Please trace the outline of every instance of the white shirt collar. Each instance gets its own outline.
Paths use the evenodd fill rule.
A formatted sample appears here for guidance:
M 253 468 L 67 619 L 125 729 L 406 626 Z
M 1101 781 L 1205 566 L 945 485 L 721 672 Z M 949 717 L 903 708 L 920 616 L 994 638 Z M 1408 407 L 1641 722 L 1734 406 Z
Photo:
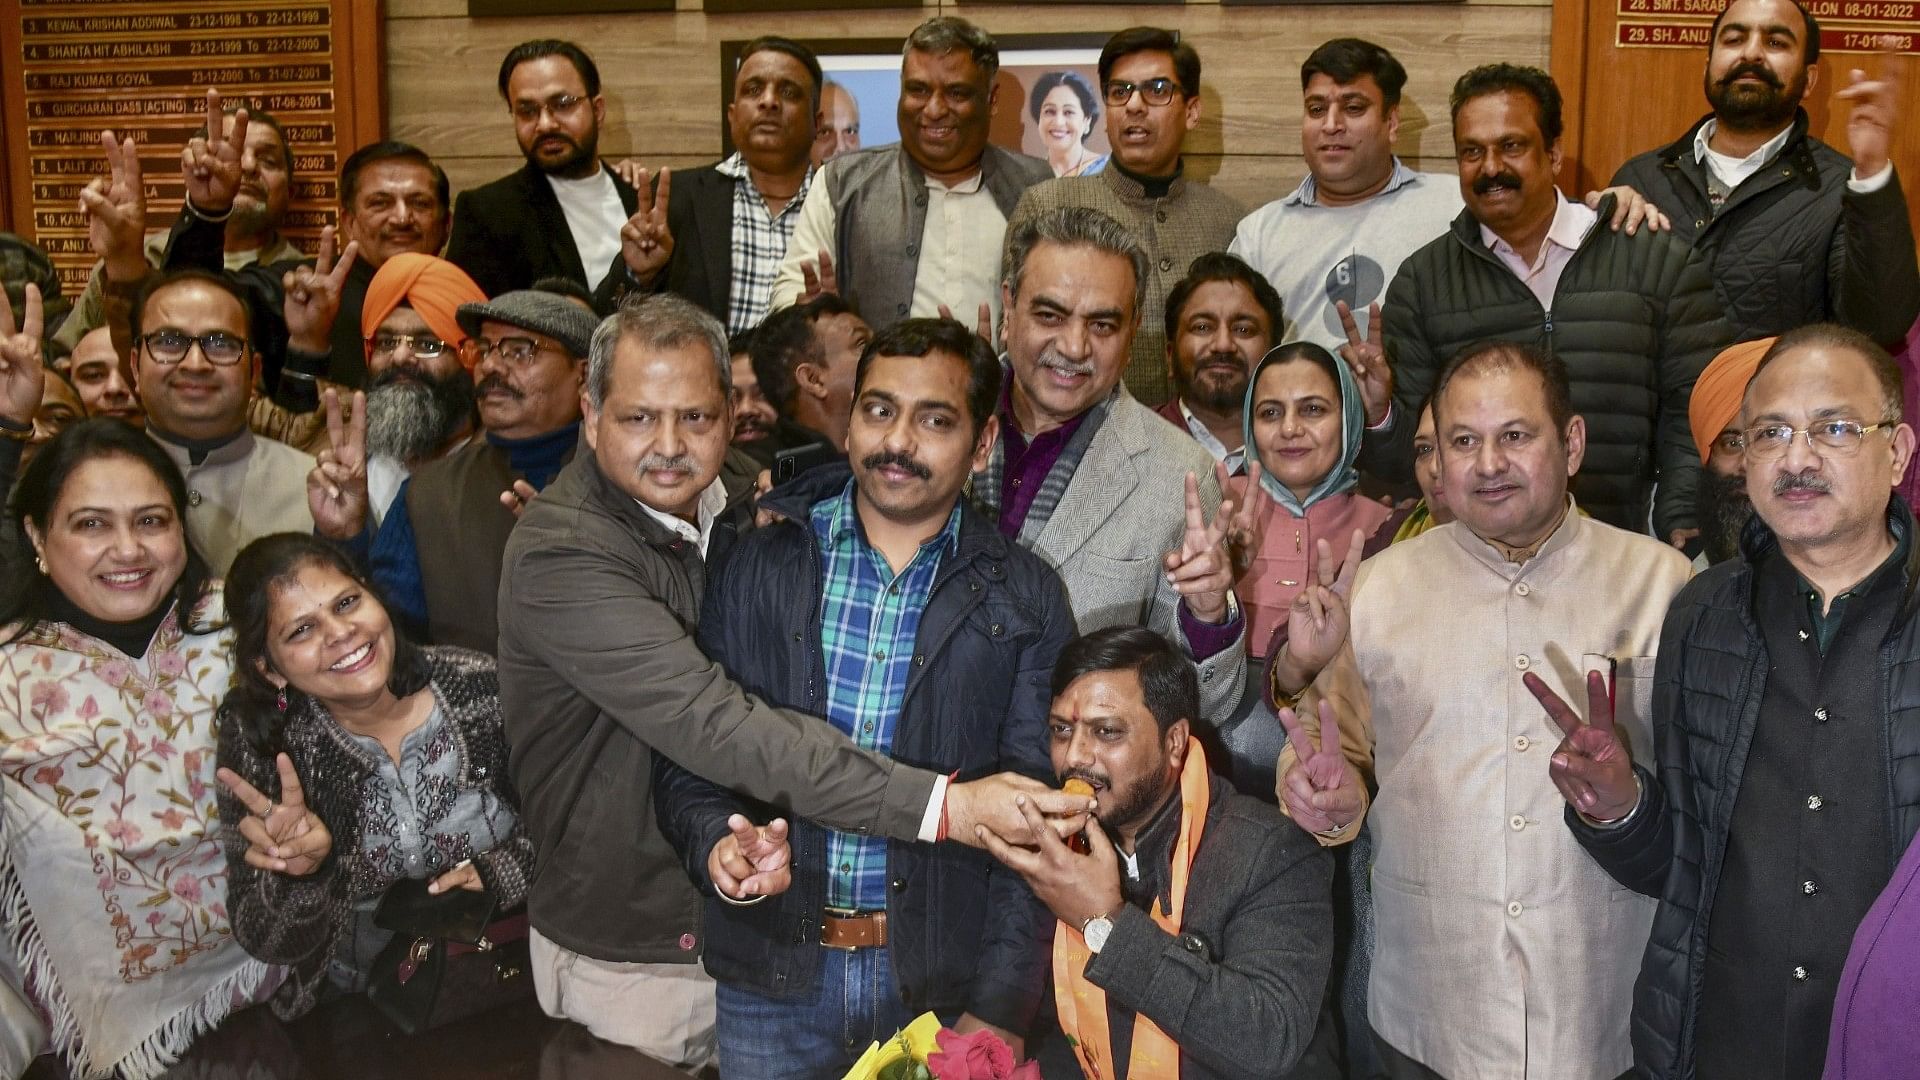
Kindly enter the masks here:
M 636 503 L 652 518 L 686 541 L 696 544 L 703 558 L 706 554 L 714 521 L 725 508 L 727 500 L 725 487 L 717 476 L 700 495 L 696 510 L 697 527 L 676 515 L 658 510 L 636 499 Z
M 1711 150 L 1710 141 L 1717 130 L 1717 118 L 1710 118 L 1696 130 L 1694 141 L 1694 158 L 1697 163 L 1703 162 L 1729 188 L 1736 187 L 1761 169 L 1779 153 L 1793 133 L 1795 126 L 1791 124 L 1744 158 L 1737 158 Z
M 1393 171 L 1386 185 L 1374 198 L 1389 194 L 1407 185 L 1422 182 L 1423 175 L 1407 167 L 1396 155 L 1393 159 Z M 1284 205 L 1318 206 L 1317 186 L 1310 172 L 1292 193 L 1282 199 Z

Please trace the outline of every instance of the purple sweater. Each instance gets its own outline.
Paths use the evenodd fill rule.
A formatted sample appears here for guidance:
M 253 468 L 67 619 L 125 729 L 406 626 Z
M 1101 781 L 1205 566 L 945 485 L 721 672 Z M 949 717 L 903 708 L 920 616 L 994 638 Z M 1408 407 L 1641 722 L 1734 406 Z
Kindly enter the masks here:
M 1825 1080 L 1908 1080 L 1920 1071 L 1920 989 L 1920 842 L 1911 842 L 1890 883 L 1875 901 L 1855 934 L 1835 1002 L 1824 1074 Z

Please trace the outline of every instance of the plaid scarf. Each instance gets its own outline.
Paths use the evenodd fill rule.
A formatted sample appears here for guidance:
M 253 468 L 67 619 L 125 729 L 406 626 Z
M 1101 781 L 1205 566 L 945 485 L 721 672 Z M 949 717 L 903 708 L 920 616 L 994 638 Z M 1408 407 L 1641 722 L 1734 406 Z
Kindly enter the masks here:
M 1092 406 L 1044 479 L 1029 508 L 1016 540 L 1023 547 L 1031 548 L 1046 525 L 1071 482 L 1088 447 L 1108 416 L 1121 391 L 1118 385 L 1107 398 Z M 972 494 L 976 502 L 996 523 L 999 519 L 1006 444 L 1004 438 L 996 441 L 985 468 L 972 476 Z M 1001 417 L 1003 425 L 1016 423 L 1009 412 Z M 1013 378 L 1009 370 L 1004 377 Z

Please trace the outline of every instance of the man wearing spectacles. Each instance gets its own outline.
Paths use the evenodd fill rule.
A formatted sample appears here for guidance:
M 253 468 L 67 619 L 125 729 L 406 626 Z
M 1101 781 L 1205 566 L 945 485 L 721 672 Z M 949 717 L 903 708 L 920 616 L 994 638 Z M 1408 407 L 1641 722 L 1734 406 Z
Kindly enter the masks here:
M 1741 406 L 1747 488 L 1758 520 L 1743 536 L 1742 558 L 1710 568 L 1683 591 L 1667 614 L 1656 678 L 1657 770 L 1633 766 L 1606 724 L 1605 687 L 1591 688 L 1586 725 L 1555 697 L 1541 698 L 1570 734 L 1555 755 L 1554 778 L 1570 804 L 1566 822 L 1587 851 L 1621 884 L 1661 900 L 1635 996 L 1634 1061 L 1641 1075 L 1717 1077 L 1821 1076 L 1830 1030 L 1846 1035 L 1846 1015 L 1834 1016 L 1847 958 L 1854 935 L 1920 825 L 1920 757 L 1911 748 L 1920 718 L 1920 687 L 1905 675 L 1920 658 L 1913 513 L 1893 491 L 1915 454 L 1915 434 L 1903 418 L 1903 374 L 1882 348 L 1850 327 L 1818 324 L 1784 334 L 1759 362 Z M 1905 1075 L 1903 1067 L 1868 1066 L 1862 1075 Z M 1887 1046 L 1885 1026 L 1865 1045 Z
M 231 277 L 189 268 L 161 273 L 142 289 L 132 308 L 133 373 L 149 434 L 180 468 L 188 489 L 187 523 L 196 545 L 216 575 L 223 575 L 237 552 L 255 538 L 283 531 L 307 532 L 314 528 L 306 497 L 306 477 L 316 463 L 312 456 L 272 439 L 254 436 L 247 424 L 248 406 L 260 358 L 250 339 L 251 303 Z
M 1091 176 L 1065 177 L 1042 183 L 1024 195 L 1012 218 L 1016 223 L 1046 210 L 1070 206 L 1090 207 L 1125 225 L 1145 246 L 1149 260 L 1146 294 L 1124 379 L 1132 394 L 1150 407 L 1160 405 L 1171 397 L 1163 311 L 1166 296 L 1200 255 L 1225 249 L 1245 211 L 1238 202 L 1198 181 L 1186 178 L 1181 155 L 1186 134 L 1196 126 L 1201 116 L 1200 59 L 1192 46 L 1167 30 L 1143 26 L 1122 30 L 1107 41 L 1097 65 L 1106 106 L 1105 125 L 1112 152 L 1110 167 Z
M 491 654 L 496 646 L 496 597 L 501 558 L 520 505 L 546 486 L 573 455 L 578 439 L 585 358 L 597 321 L 576 303 L 558 294 L 521 290 L 484 302 L 463 303 L 454 312 L 463 346 L 457 353 L 446 346 L 445 330 L 433 334 L 442 359 L 458 355 L 471 374 L 483 437 L 422 465 L 401 484 L 376 531 L 369 523 L 366 457 L 372 422 L 365 414 L 338 425 L 348 437 L 321 459 L 346 466 L 347 484 L 315 482 L 314 510 L 321 534 L 365 550 L 374 580 L 384 591 L 390 608 L 432 643 L 458 645 Z M 423 336 L 375 332 L 372 345 L 397 351 L 420 348 Z
M 1053 174 L 1046 162 L 989 145 L 989 128 L 996 108 L 995 79 L 999 69 L 999 47 L 992 37 L 964 19 L 945 15 L 925 21 L 910 34 L 904 46 L 898 114 L 900 144 L 865 149 L 837 156 L 817 173 L 773 285 L 769 306 L 776 309 L 836 291 L 869 325 L 883 328 L 907 317 L 937 317 L 944 307 L 972 325 L 978 312 L 999 317 L 999 258 L 1008 223 L 1023 192 Z
M 525 42 L 508 52 L 498 74 L 498 88 L 508 107 L 519 146 L 528 163 L 523 168 L 457 197 L 446 257 L 467 272 L 489 297 L 527 288 L 540 278 L 557 275 L 577 280 L 590 290 L 599 286 L 621 254 L 621 231 L 639 204 L 635 189 L 599 159 L 598 138 L 606 107 L 597 66 L 584 50 L 572 42 L 545 39 Z

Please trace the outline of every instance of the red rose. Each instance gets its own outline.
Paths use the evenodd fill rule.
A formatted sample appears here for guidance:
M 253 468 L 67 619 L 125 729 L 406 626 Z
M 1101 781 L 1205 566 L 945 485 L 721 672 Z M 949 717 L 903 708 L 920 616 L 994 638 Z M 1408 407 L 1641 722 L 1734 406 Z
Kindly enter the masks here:
M 943 1028 L 936 1035 L 936 1051 L 929 1056 L 926 1065 L 936 1080 L 1040 1080 L 1038 1065 L 1034 1062 L 1016 1065 L 1012 1049 L 991 1030 L 981 1029 L 965 1035 Z

